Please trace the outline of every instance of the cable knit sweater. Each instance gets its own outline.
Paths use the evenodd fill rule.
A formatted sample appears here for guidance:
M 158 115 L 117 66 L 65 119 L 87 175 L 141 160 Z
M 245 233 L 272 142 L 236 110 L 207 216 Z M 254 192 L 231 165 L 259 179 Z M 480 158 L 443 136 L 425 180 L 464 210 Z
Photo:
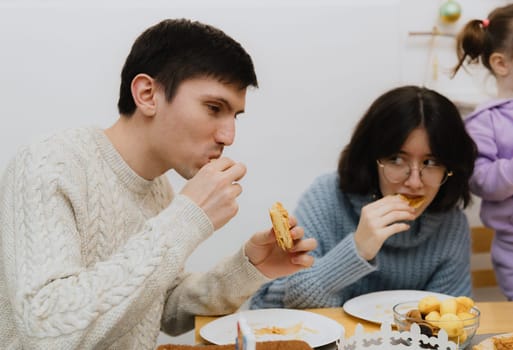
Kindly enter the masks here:
M 241 251 L 223 260 L 210 273 L 194 274 L 184 272 L 184 264 L 194 249 L 213 233 L 213 226 L 205 213 L 184 195 L 175 197 L 165 175 L 148 182 L 132 171 L 101 130 L 92 127 L 62 132 L 35 145 L 21 150 L 6 169 L 0 185 L 0 342 L 2 349 L 155 349 L 159 329 L 175 334 L 192 329 L 194 314 L 222 314 L 234 311 L 268 279 L 258 272 Z
M 461 210 L 456 209 L 440 214 L 424 213 L 412 223 L 409 230 L 395 235 L 386 240 L 376 258 L 369 262 L 360 257 L 355 249 L 354 234 L 360 218 L 361 208 L 372 200 L 372 196 L 361 196 L 342 193 L 339 188 L 338 175 L 334 173 L 319 177 L 300 200 L 295 214 L 300 225 L 305 228 L 305 236 L 317 238 L 319 244 L 313 254 L 316 259 L 313 267 L 290 276 L 273 281 L 263 286 L 252 299 L 250 305 L 252 309 L 275 307 L 300 308 L 335 307 L 342 306 L 346 300 L 359 295 L 380 290 L 403 289 L 425 290 L 458 296 L 471 294 L 470 271 L 470 243 L 468 223 Z

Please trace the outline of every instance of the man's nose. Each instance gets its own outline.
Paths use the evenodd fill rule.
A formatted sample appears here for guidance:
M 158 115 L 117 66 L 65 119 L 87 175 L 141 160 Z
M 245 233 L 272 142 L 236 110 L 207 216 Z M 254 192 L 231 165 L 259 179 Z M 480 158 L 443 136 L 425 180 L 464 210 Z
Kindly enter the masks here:
M 227 119 L 223 121 L 217 130 L 215 137 L 216 138 L 216 142 L 222 144 L 226 146 L 233 144 L 235 136 L 235 119 L 228 119 L 227 117 Z

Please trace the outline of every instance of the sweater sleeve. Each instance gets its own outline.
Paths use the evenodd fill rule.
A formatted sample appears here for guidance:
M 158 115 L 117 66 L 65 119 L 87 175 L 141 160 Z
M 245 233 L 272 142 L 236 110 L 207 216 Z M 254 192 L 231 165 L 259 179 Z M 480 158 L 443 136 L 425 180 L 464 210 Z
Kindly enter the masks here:
M 193 328 L 194 315 L 222 315 L 234 312 L 260 287 L 270 280 L 262 274 L 250 263 L 242 248 L 236 254 L 223 259 L 211 270 L 207 273 L 189 273 L 176 280 L 165 305 L 162 321 L 162 330 L 172 335 L 176 335 Z
M 470 232 L 467 219 L 464 213 L 460 210 L 454 210 L 450 220 L 445 228 L 442 228 L 443 232 L 447 232 L 449 238 L 445 247 L 447 250 L 444 255 L 444 259 L 439 264 L 436 272 L 426 286 L 426 290 L 444 293 L 455 296 L 462 296 L 460 295 L 471 296 L 470 250 L 471 252 L 470 240 Z
M 333 177 L 321 177 L 300 199 L 296 213 L 299 224 L 304 227 L 306 236 L 317 238 L 318 246 L 314 252 L 315 262 L 311 268 L 300 271 L 290 276 L 273 281 L 263 286 L 251 300 L 250 308 L 288 307 L 293 308 L 308 308 L 341 306 L 340 291 L 370 273 L 376 270 L 375 266 L 361 258 L 357 252 L 354 242 L 353 230 L 347 208 L 337 195 L 338 191 Z
M 44 349 L 105 348 L 130 331 L 144 316 L 146 311 L 156 298 L 162 299 L 177 278 L 181 277 L 184 263 L 195 247 L 213 232 L 213 227 L 203 211 L 184 196 L 177 196 L 165 210 L 155 217 L 147 221 L 141 231 L 135 234 L 108 259 L 86 266 L 82 260 L 75 215 L 71 188 L 77 185 L 68 182 L 77 181 L 76 177 L 60 177 L 65 165 L 57 163 L 50 169 L 47 161 L 32 159 L 26 151 L 12 163 L 5 173 L 0 190 L 0 218 L 2 250 L 5 284 L 20 341 L 25 349 Z
M 494 120 L 492 116 L 492 111 L 486 110 L 480 114 L 466 121 L 466 126 L 467 130 L 477 145 L 478 149 L 478 157 L 475 163 L 475 167 L 473 175 L 470 181 L 470 187 L 475 194 L 485 200 L 494 201 L 501 201 L 509 197 L 513 196 L 513 159 L 508 159 L 500 158 L 496 140 Z

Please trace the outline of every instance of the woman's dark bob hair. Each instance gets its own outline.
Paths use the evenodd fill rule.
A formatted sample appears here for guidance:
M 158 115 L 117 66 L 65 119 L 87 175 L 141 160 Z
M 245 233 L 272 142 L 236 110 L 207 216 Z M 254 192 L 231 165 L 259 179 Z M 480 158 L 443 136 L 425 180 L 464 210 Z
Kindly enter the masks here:
M 469 179 L 472 174 L 477 153 L 476 145 L 466 131 L 463 121 L 457 108 L 449 99 L 434 91 L 423 87 L 405 86 L 390 90 L 379 97 L 371 106 L 357 125 L 349 143 L 341 153 L 338 168 L 340 179 L 340 189 L 344 192 L 362 194 L 360 195 L 380 193 L 377 160 L 397 154 L 411 132 L 417 128 L 424 128 L 428 135 L 432 156 L 454 173 L 440 188 L 435 198 L 428 208 L 428 211 L 437 212 L 448 210 L 459 204 L 464 208 L 471 202 L 469 187 Z

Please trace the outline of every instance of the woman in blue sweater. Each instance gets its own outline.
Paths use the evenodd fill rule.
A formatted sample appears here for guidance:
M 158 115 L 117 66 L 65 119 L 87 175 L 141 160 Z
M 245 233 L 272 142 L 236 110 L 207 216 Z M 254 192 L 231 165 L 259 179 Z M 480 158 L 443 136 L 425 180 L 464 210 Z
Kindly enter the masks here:
M 454 295 L 471 295 L 470 264 L 470 237 L 467 219 L 462 211 L 470 202 L 468 180 L 472 173 L 476 152 L 475 144 L 467 133 L 457 108 L 445 97 L 432 90 L 414 86 L 405 86 L 388 91 L 375 101 L 357 125 L 350 142 L 341 153 L 337 172 L 319 177 L 302 196 L 295 212 L 298 223 L 305 228 L 305 236 L 317 238 L 318 246 L 313 253 L 316 261 L 311 268 L 266 284 L 251 299 L 250 308 L 288 307 L 295 308 L 335 307 L 358 295 L 381 290 L 402 289 L 424 290 Z M 424 200 L 419 207 L 413 209 L 404 198 Z

